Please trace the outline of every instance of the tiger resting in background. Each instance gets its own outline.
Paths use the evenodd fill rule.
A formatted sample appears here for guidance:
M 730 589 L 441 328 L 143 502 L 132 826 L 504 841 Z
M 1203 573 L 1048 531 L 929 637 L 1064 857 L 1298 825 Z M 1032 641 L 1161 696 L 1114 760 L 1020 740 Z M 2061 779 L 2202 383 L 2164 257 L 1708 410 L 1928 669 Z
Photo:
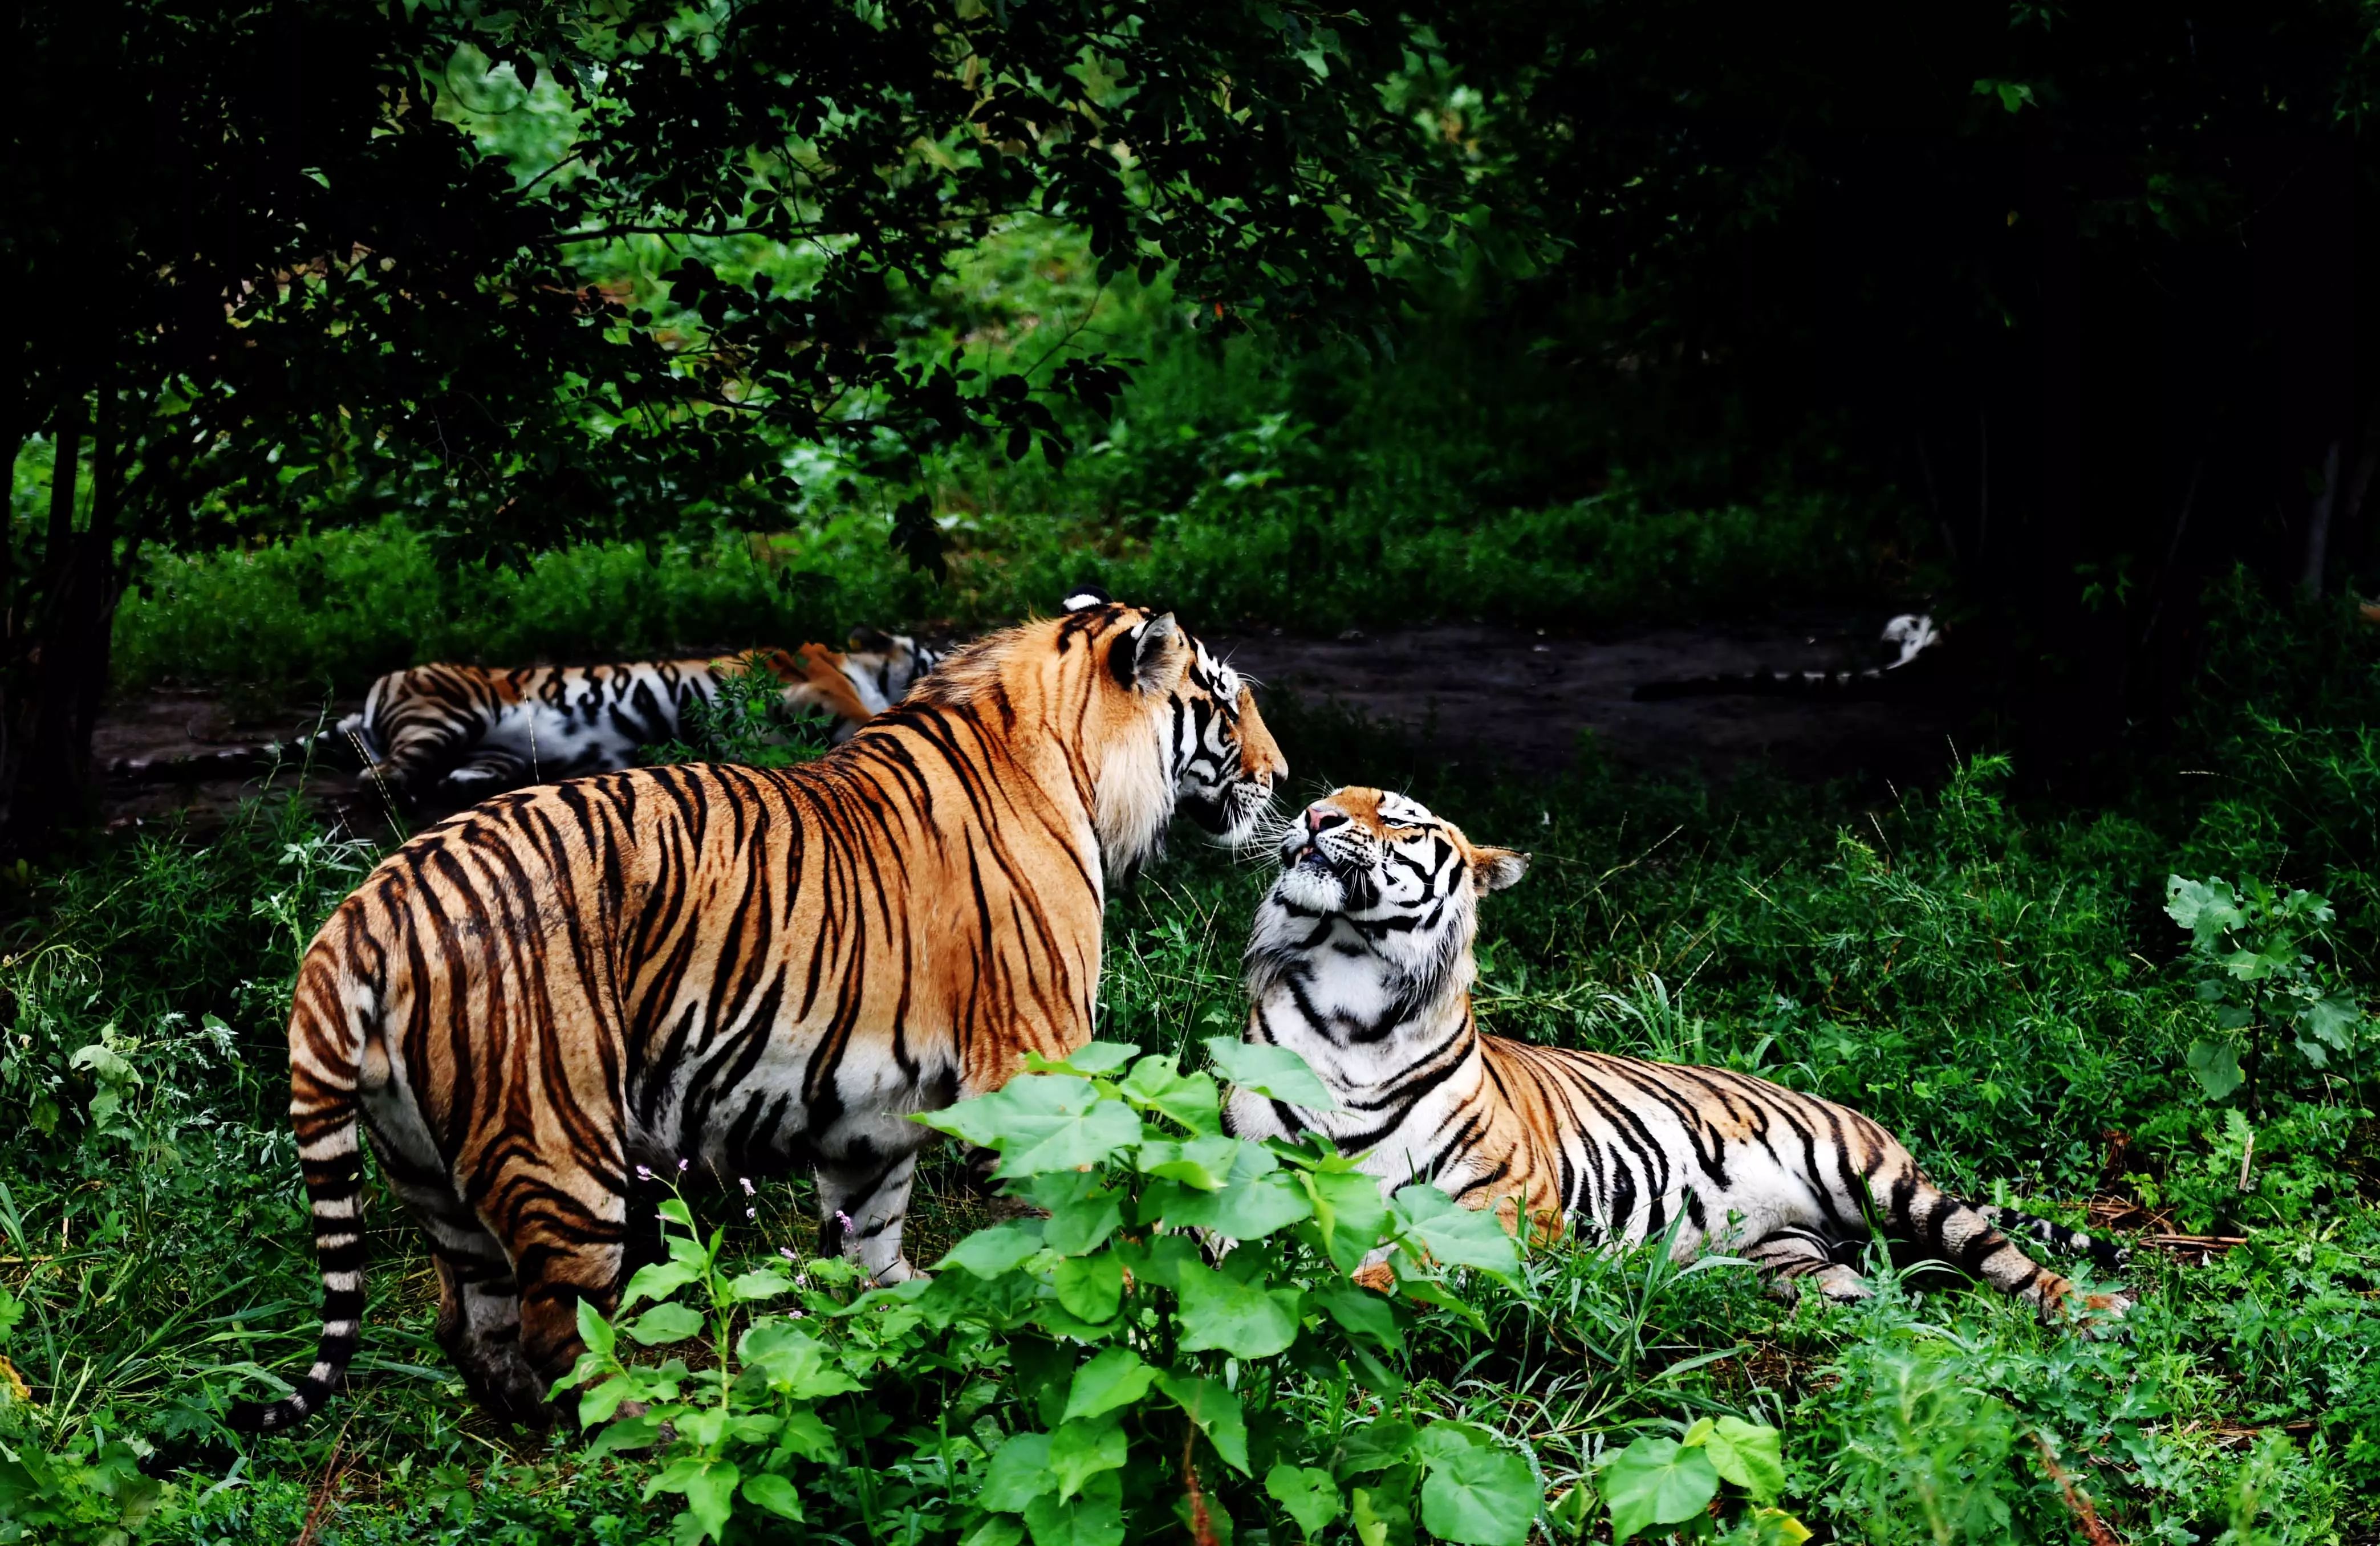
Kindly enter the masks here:
M 246 772 L 321 747 L 356 747 L 364 756 L 368 775 L 407 799 L 433 795 L 467 802 L 522 785 L 632 767 L 640 749 L 678 739 L 689 705 L 715 700 L 722 678 L 742 671 L 743 661 L 731 658 L 505 670 L 444 662 L 388 672 L 371 684 L 361 710 L 295 745 L 271 743 L 171 758 L 120 759 L 108 767 L 109 776 L 141 780 L 205 779 Z M 833 718 L 836 742 L 899 700 L 941 658 L 908 637 L 859 629 L 844 653 L 814 644 L 764 652 L 791 707 L 820 710 Z
M 1786 1285 L 1813 1284 L 1830 1297 L 1857 1298 L 1870 1291 L 1849 1264 L 1877 1227 L 1924 1258 L 1946 1260 L 2040 1309 L 2125 1309 L 2124 1295 L 2080 1297 L 2071 1283 L 2033 1262 L 2001 1230 L 2013 1227 L 2057 1250 L 2089 1252 L 2108 1271 L 2121 1259 L 2109 1246 L 2050 1222 L 1958 1201 L 1927 1180 L 1904 1145 L 1859 1113 L 1740 1072 L 1539 1046 L 1479 1033 L 1471 1006 L 1477 899 L 1520 879 L 1527 855 L 1477 844 L 1409 798 L 1368 789 L 1342 789 L 1309 807 L 1281 841 L 1283 871 L 1259 908 L 1246 961 L 1252 1009 L 1245 1038 L 1298 1052 L 1338 1102 L 1325 1113 L 1234 1091 L 1226 1123 L 1241 1138 L 1325 1136 L 1390 1190 L 1427 1179 L 1472 1207 L 1524 1208 L 1536 1228 L 1551 1232 L 1575 1217 L 1614 1243 L 1636 1243 L 1677 1226 L 1673 1250 L 1680 1261 L 1712 1245 L 1757 1262 Z M 1385 1286 L 1389 1269 L 1373 1262 L 1365 1280 Z
M 639 1198 L 638 1166 L 674 1173 L 683 1158 L 717 1179 L 816 1168 L 823 1251 L 855 1257 L 879 1283 L 910 1276 L 900 1237 L 918 1150 L 934 1136 L 908 1115 L 999 1088 L 1031 1053 L 1062 1057 L 1092 1036 L 1106 886 L 1156 854 L 1177 811 L 1232 842 L 1253 830 L 1286 768 L 1245 682 L 1167 616 L 1081 596 L 1077 610 L 993 634 L 952 654 L 898 706 L 817 760 L 777 770 L 699 764 L 624 770 L 496 796 L 420 834 L 382 863 L 325 924 L 300 961 L 290 1028 L 291 1107 L 326 1296 L 318 1360 L 285 1400 L 235 1409 L 235 1428 L 285 1430 L 322 1405 L 354 1353 L 364 1301 L 359 1132 L 368 1132 L 389 1184 L 427 1232 L 442 1292 L 436 1335 L 479 1400 L 496 1416 L 543 1426 L 546 1390 L 581 1351 L 574 1313 L 582 1298 L 608 1311 L 638 1255 L 658 1253 L 650 1187 Z

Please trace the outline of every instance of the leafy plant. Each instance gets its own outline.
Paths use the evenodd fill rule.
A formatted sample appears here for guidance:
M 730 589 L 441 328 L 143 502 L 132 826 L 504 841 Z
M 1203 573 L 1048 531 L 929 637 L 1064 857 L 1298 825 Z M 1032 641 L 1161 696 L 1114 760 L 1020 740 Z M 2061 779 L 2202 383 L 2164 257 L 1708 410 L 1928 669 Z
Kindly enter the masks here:
M 722 762 L 765 767 L 782 767 L 815 758 L 829 746 L 832 719 L 789 704 L 767 652 L 756 649 L 740 658 L 735 669 L 720 671 L 717 694 L 710 699 L 691 698 L 681 716 L 681 737 L 648 751 L 652 763 Z
M 903 1504 L 907 1534 L 939 1525 L 977 1546 L 1089 1546 L 1188 1527 L 1198 1539 L 1231 1539 L 1236 1520 L 1314 1536 L 1342 1516 L 1373 1546 L 1424 1529 L 1462 1546 L 1519 1546 L 1540 1516 L 1543 1492 L 1530 1451 L 1471 1424 L 1390 1416 L 1350 1425 L 1343 1404 L 1320 1431 L 1285 1419 L 1283 1391 L 1304 1381 L 1391 1400 L 1404 1391 L 1409 1339 L 1425 1312 L 1467 1316 L 1451 1275 L 1465 1270 L 1512 1280 L 1519 1250 L 1490 1214 L 1465 1210 L 1427 1186 L 1382 1201 L 1375 1179 L 1335 1153 L 1225 1136 L 1215 1079 L 1117 1044 L 1093 1043 L 1062 1063 L 1036 1059 L 1002 1090 L 918 1119 L 999 1155 L 996 1176 L 1034 1214 L 968 1235 L 940 1264 L 938 1274 L 841 1303 L 810 1287 L 802 1311 L 752 1314 L 798 1286 L 774 1269 L 728 1276 L 681 1202 L 665 1204 L 671 1259 L 635 1274 L 617 1323 L 581 1313 L 589 1350 L 567 1380 L 601 1451 L 636 1450 L 668 1438 L 648 1492 L 683 1494 L 676 1540 L 722 1539 L 740 1511 L 812 1522 L 866 1512 L 872 1534 L 888 1527 L 880 1504 L 850 1493 L 844 1451 L 885 1402 L 880 1383 L 923 1378 L 996 1382 L 998 1400 L 965 1436 L 943 1431 Z M 1294 1056 L 1217 1037 L 1208 1050 L 1247 1089 L 1315 1105 L 1330 1098 Z M 700 1332 L 718 1351 L 710 1367 L 626 1362 L 628 1346 L 677 1343 Z M 1385 1252 L 1396 1291 L 1373 1293 L 1346 1275 Z M 847 1275 L 840 1262 L 810 1264 L 811 1274 Z
M 2166 912 L 2179 926 L 2190 931 L 2198 1000 L 2208 1005 L 2219 1031 L 2245 1034 L 2247 1056 L 2243 1070 L 2236 1042 L 2227 1038 L 2201 1038 L 2188 1049 L 2188 1068 L 2211 1100 L 2223 1101 L 2245 1085 L 2249 1105 L 2261 1110 L 2260 1075 L 2267 1041 L 2274 1033 L 2286 1036 L 2280 1045 L 2309 1069 L 2325 1070 L 2336 1058 L 2355 1065 L 2365 1019 L 2356 998 L 2323 970 L 2307 946 L 2320 939 L 2335 915 L 2327 899 L 2301 888 L 2281 889 L 2252 876 L 2235 886 L 2215 877 L 2200 883 L 2174 874 L 2168 879 Z

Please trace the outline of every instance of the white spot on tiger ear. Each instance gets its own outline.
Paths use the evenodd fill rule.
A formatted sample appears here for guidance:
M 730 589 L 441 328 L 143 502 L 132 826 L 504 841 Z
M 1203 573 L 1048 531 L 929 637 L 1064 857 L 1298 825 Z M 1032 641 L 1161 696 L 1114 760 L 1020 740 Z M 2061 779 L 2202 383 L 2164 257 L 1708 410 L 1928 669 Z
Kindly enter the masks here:
M 1108 604 L 1111 599 L 1101 592 L 1087 589 L 1068 595 L 1062 603 L 1063 610 L 1069 613 L 1090 610 Z

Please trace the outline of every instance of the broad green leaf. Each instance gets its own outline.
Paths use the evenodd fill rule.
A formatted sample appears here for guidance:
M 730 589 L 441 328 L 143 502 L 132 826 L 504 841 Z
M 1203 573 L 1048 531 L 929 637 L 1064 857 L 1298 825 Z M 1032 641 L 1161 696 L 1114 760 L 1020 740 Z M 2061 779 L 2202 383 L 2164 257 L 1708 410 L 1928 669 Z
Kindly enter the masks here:
M 2228 884 L 2216 877 L 2202 883 L 2170 874 L 2168 882 L 2167 913 L 2180 926 L 2192 931 L 2196 945 L 2203 949 L 2213 946 L 2223 932 L 2245 925 L 2248 920 L 2239 904 L 2239 893 Z
M 1543 1503 L 1529 1465 L 1513 1452 L 1499 1447 L 1480 1446 L 1463 1448 L 1430 1465 L 1421 1489 L 1422 1522 L 1432 1536 L 1463 1546 L 1522 1546 Z
M 663 1408 L 654 1408 L 635 1418 L 624 1419 L 612 1422 L 580 1453 L 579 1460 L 589 1464 L 606 1454 L 636 1452 L 649 1448 L 658 1441 Z
M 1160 1234 L 1145 1242 L 1119 1241 L 1115 1249 L 1123 1264 L 1137 1279 L 1162 1288 L 1178 1290 L 1179 1275 L 1184 1266 L 1199 1264 L 1199 1249 L 1196 1242 L 1181 1234 Z
M 644 1496 L 649 1499 L 662 1491 L 682 1493 L 703 1535 L 715 1541 L 722 1540 L 740 1477 L 738 1466 L 727 1460 L 689 1457 L 674 1463 L 647 1484 Z
M 1771 1426 L 1752 1424 L 1731 1415 L 1719 1418 L 1704 1443 L 1719 1476 L 1745 1491 L 1756 1503 L 1772 1504 L 1784 1489 L 1785 1476 L 1781 1457 L 1781 1433 Z
M 632 1338 L 644 1346 L 654 1346 L 684 1340 L 698 1335 L 704 1327 L 703 1318 L 690 1308 L 674 1301 L 654 1306 L 625 1328 Z
M 812 1409 L 795 1408 L 788 1413 L 779 1431 L 777 1448 L 780 1453 L 822 1464 L 832 1463 L 839 1458 L 840 1449 L 832 1429 Z
M 2300 1023 L 2307 1033 L 2335 1051 L 2348 1052 L 2353 1045 L 2354 1033 L 2362 1019 L 2360 1008 L 2350 996 L 2335 995 L 2313 1000 L 2300 1014 Z
M 1111 1414 L 1105 1417 L 1064 1421 L 1052 1436 L 1049 1465 L 1058 1485 L 1058 1500 L 1063 1503 L 1082 1490 L 1088 1480 L 1099 1473 L 1119 1469 L 1126 1463 L 1128 1442 L 1118 1417 Z
M 993 1279 L 1014 1270 L 1043 1248 L 1041 1220 L 1028 1218 L 976 1231 L 963 1239 L 937 1264 L 939 1270 L 957 1266 L 982 1279 Z
M 1641 1435 L 1609 1463 L 1599 1481 L 1612 1517 L 1615 1545 L 1656 1526 L 1677 1524 L 1702 1514 L 1718 1492 L 1719 1476 L 1705 1447 L 1686 1448 L 1672 1439 Z
M 1078 1169 L 1102 1162 L 1119 1150 L 1138 1142 L 1143 1135 L 1140 1118 L 1124 1101 L 1105 1095 L 1092 1081 L 1064 1074 L 1025 1074 L 1013 1079 L 999 1091 L 915 1117 L 926 1125 L 1002 1154 L 996 1176 L 1013 1178 Z
M 1244 1475 L 1251 1475 L 1243 1410 L 1237 1395 L 1219 1380 L 1161 1372 L 1157 1383 L 1159 1389 L 1178 1405 L 1208 1440 L 1218 1455 Z
M 1338 1324 L 1354 1337 L 1392 1352 L 1401 1352 L 1404 1346 L 1393 1301 L 1382 1295 L 1347 1282 L 1339 1282 L 1310 1291 L 1309 1299 L 1322 1308 Z
M 1111 1074 L 1140 1055 L 1137 1047 L 1129 1044 L 1091 1042 L 1074 1051 L 1062 1059 L 1047 1059 L 1037 1054 L 1026 1054 L 1026 1067 L 1029 1072 L 1071 1072 L 1087 1076 L 1103 1076 Z
M 1466 1208 L 1432 1185 L 1417 1184 L 1400 1190 L 1394 1201 L 1400 1232 L 1421 1245 L 1432 1259 L 1444 1264 L 1467 1267 L 1510 1281 L 1518 1273 L 1520 1262 L 1519 1246 L 1490 1211 Z
M 1775 1507 L 1759 1507 L 1750 1511 L 1748 1518 L 1755 1533 L 1755 1538 L 1760 1546 L 1799 1546 L 1812 1539 L 1813 1532 L 1797 1518 L 1785 1511 Z
M 1232 1084 L 1259 1095 L 1319 1111 L 1336 1110 L 1338 1103 L 1300 1056 L 1285 1048 L 1219 1036 L 1204 1041 L 1212 1060 Z
M 1413 1423 L 1398 1419 L 1383 1419 L 1342 1433 L 1335 1467 L 1342 1475 L 1354 1476 L 1385 1469 L 1415 1457 L 1417 1432 Z
M 595 1385 L 581 1395 L 578 1407 L 578 1418 L 582 1429 L 590 1429 L 612 1419 L 622 1404 L 638 1392 L 640 1383 L 632 1376 L 625 1373 L 616 1375 Z
M 1269 1358 L 1286 1350 L 1297 1335 L 1300 1297 L 1294 1288 L 1267 1290 L 1261 1286 L 1243 1285 L 1200 1262 L 1185 1262 L 1178 1268 L 1179 1318 L 1183 1336 L 1179 1346 L 1182 1351 L 1218 1349 L 1244 1359 Z
M 1220 1093 L 1212 1077 L 1202 1072 L 1183 1074 L 1172 1055 L 1142 1057 L 1118 1086 L 1126 1098 L 1143 1109 L 1157 1112 L 1201 1137 L 1220 1133 Z
M 1457 1420 L 1440 1419 L 1422 1429 L 1416 1442 L 1416 1452 L 1425 1464 L 1435 1466 L 1446 1463 L 1457 1455 L 1477 1449 L 1493 1447 L 1495 1440 L 1485 1429 Z
M 1031 1500 L 1053 1490 L 1057 1483 L 1049 1465 L 1052 1438 L 1051 1434 L 1029 1432 L 1013 1435 L 993 1454 L 978 1503 L 986 1509 L 1001 1512 L 1020 1512 Z
M 1062 1418 L 1067 1421 L 1096 1417 L 1141 1400 L 1159 1373 L 1128 1347 L 1112 1347 L 1099 1353 L 1075 1371 Z
M 1106 1471 L 1092 1478 L 1078 1496 L 1062 1503 L 1053 1493 L 1046 1492 L 1028 1503 L 1022 1513 L 1035 1546 L 1121 1546 L 1123 1535 L 1121 1480 L 1114 1471 Z
M 1323 1233 L 1329 1256 L 1342 1272 L 1354 1272 L 1378 1244 L 1390 1213 L 1381 1198 L 1378 1178 L 1361 1171 L 1351 1170 L 1293 1172 L 1313 1205 L 1316 1226 Z
M 1053 1275 L 1056 1296 L 1066 1311 L 1087 1323 L 1099 1323 L 1111 1320 L 1120 1310 L 1123 1283 L 1123 1262 L 1111 1252 L 1090 1256 L 1068 1257 L 1058 1263 Z
M 1163 1220 L 1169 1227 L 1208 1229 L 1224 1238 L 1241 1241 L 1257 1240 L 1282 1227 L 1314 1216 L 1314 1205 L 1297 1178 L 1287 1173 L 1278 1172 L 1229 1185 L 1217 1193 L 1183 1190 L 1177 1202 L 1167 1203 Z
M 1337 1485 L 1328 1471 L 1278 1463 L 1267 1473 L 1266 1491 L 1292 1517 L 1309 1540 L 1338 1516 L 1343 1504 Z
M 1097 1175 L 1075 1172 L 1034 1177 L 1033 1196 L 1051 1215 L 1041 1223 L 1042 1241 L 1047 1248 L 1067 1256 L 1080 1256 L 1098 1249 L 1121 1223 L 1119 1198 L 1111 1191 L 1092 1191 L 1087 1185 L 1066 1186 L 1062 1183 L 1096 1183 Z
M 2192 1043 L 2187 1052 L 2187 1065 L 2210 1100 L 2221 1101 L 2233 1093 L 2244 1081 L 2244 1075 L 2240 1067 L 2235 1048 L 2229 1043 L 2201 1039 Z
M 647 1263 L 633 1274 L 622 1294 L 619 1308 L 621 1313 L 646 1298 L 664 1299 L 702 1274 L 698 1266 L 681 1262 Z
M 673 1196 L 659 1202 L 655 1211 L 662 1219 L 676 1223 L 689 1232 L 698 1228 L 686 1203 L 680 1198 Z M 673 1257 L 681 1261 L 680 1247 L 699 1256 L 701 1249 L 697 1241 L 679 1237 L 673 1237 L 669 1243 Z
M 1019 1546 L 1026 1533 L 1020 1522 L 1004 1515 L 995 1514 L 984 1521 L 961 1540 L 961 1546 Z
M 792 1280 L 772 1269 L 761 1268 L 743 1274 L 731 1281 L 728 1286 L 731 1297 L 738 1302 L 747 1303 L 759 1301 L 784 1294 L 794 1287 Z
M 1135 1156 L 1135 1166 L 1142 1173 L 1208 1192 L 1220 1190 L 1229 1178 L 1243 1144 L 1232 1137 L 1213 1136 L 1183 1142 L 1164 1140 L 1143 1143 Z
M 835 1360 L 832 1348 L 787 1317 L 768 1317 L 756 1322 L 738 1341 L 738 1355 L 749 1368 L 757 1371 L 774 1392 L 796 1400 L 810 1401 L 861 1389 L 859 1383 Z
M 590 1299 L 581 1298 L 576 1309 L 576 1320 L 582 1342 L 589 1351 L 605 1359 L 613 1358 L 616 1346 L 616 1333 L 613 1323 L 600 1312 Z M 6 1288 L 0 1288 L 0 1310 L 18 1310 L 17 1302 L 7 1296 Z M 14 1315 L 0 1315 L 0 1337 L 4 1337 L 16 1322 Z
M 798 1494 L 793 1483 L 783 1476 L 772 1473 L 761 1473 L 744 1479 L 740 1490 L 743 1497 L 757 1507 L 792 1521 L 799 1522 L 804 1519 Z

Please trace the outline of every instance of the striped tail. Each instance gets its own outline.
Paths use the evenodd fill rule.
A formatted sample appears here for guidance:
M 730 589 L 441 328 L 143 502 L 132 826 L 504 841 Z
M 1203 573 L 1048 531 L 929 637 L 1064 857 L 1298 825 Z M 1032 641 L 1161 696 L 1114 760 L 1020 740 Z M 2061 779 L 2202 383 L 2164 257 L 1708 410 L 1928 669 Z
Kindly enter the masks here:
M 1635 701 L 1653 702 L 1699 696 L 1734 695 L 1859 698 L 1881 692 L 1888 679 L 1888 669 L 1877 668 L 1860 670 L 1761 671 L 1658 681 L 1638 684 L 1631 694 Z
M 201 782 L 266 770 L 290 759 L 308 760 L 326 751 L 358 743 L 363 748 L 367 766 L 380 757 L 361 715 L 349 715 L 337 725 L 287 742 L 273 741 L 182 755 L 113 758 L 103 767 L 108 779 L 139 783 Z
M 2004 1233 L 2013 1237 L 2032 1239 L 2063 1255 L 2089 1257 L 2097 1271 L 2111 1275 L 2121 1271 L 2129 1259 L 2129 1251 L 2118 1242 L 2105 1239 L 2016 1210 L 1991 1205 L 1969 1203 L 1971 1207 Z
M 292 1429 L 322 1407 L 340 1385 L 358 1344 L 365 1305 L 364 1274 L 365 1255 L 360 1210 L 362 1181 L 356 1057 L 339 1008 L 336 968 L 318 944 L 301 969 L 292 1025 L 292 1115 L 311 1213 L 318 1264 L 324 1291 L 322 1332 L 315 1361 L 287 1397 L 273 1403 L 237 1402 L 225 1423 L 236 1431 L 271 1433 Z

